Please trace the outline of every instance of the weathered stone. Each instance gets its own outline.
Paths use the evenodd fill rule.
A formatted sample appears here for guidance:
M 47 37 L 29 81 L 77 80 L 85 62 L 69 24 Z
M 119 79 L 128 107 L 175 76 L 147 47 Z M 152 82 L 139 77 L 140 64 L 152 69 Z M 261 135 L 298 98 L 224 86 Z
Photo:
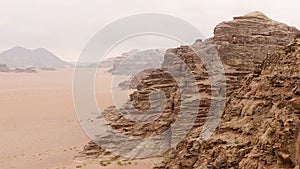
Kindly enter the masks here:
M 163 163 L 155 168 L 255 168 L 276 167 L 291 167 L 299 163 L 298 159 L 300 150 L 293 152 L 289 151 L 295 149 L 296 139 L 300 140 L 295 133 L 299 133 L 299 118 L 295 113 L 298 104 L 285 104 L 294 102 L 295 98 L 299 97 L 294 91 L 295 85 L 299 83 L 299 59 L 298 40 L 288 45 L 299 32 L 297 29 L 272 20 L 261 13 L 255 12 L 239 17 L 235 17 L 233 21 L 220 23 L 215 29 L 214 37 L 203 41 L 197 41 L 192 47 L 184 46 L 167 50 L 161 69 L 150 71 L 138 77 L 134 86 L 136 90 L 130 97 L 135 109 L 144 111 L 149 110 L 152 105 L 149 101 L 150 93 L 155 89 L 163 90 L 167 99 L 163 115 L 155 122 L 144 124 L 138 124 L 126 119 L 113 107 L 106 109 L 103 114 L 113 128 L 127 135 L 138 137 L 149 137 L 165 131 L 176 119 L 176 115 L 179 110 L 180 102 L 190 106 L 186 110 L 195 108 L 193 103 L 198 102 L 198 115 L 191 131 L 186 138 L 170 151 L 169 156 Z M 223 63 L 227 87 L 227 105 L 225 113 L 219 126 L 211 138 L 200 144 L 198 138 L 210 108 L 211 102 L 215 100 L 211 96 L 212 89 L 207 70 L 200 59 L 192 48 L 201 52 L 210 53 L 217 51 Z M 185 77 L 184 70 L 190 70 L 197 83 L 188 83 L 192 80 Z M 289 155 L 284 162 L 279 160 L 276 155 L 281 151 Z M 167 70 L 177 77 L 182 77 L 180 84 L 171 77 L 167 75 Z M 179 88 L 183 88 L 190 95 L 181 97 Z M 198 91 L 188 91 L 193 86 L 198 86 Z M 200 101 L 192 97 L 198 94 L 202 97 Z M 125 111 L 130 102 L 119 111 Z M 154 111 L 160 106 L 154 104 Z M 181 61 L 175 60 L 174 56 L 179 57 Z M 160 97 L 156 102 L 162 102 Z M 133 109 L 126 110 L 135 113 Z M 283 48 L 282 52 L 276 53 Z
M 299 133 L 300 119 L 300 115 L 296 113 L 300 104 L 299 102 L 300 98 L 298 95 L 290 95 L 293 89 L 294 84 L 299 83 L 300 72 L 298 68 L 300 64 L 300 54 L 299 50 L 289 50 L 290 52 L 286 53 L 286 48 L 300 49 L 300 39 L 296 39 L 293 43 L 290 44 L 281 51 L 269 56 L 265 61 L 260 75 L 256 77 L 249 76 L 246 80 L 242 81 L 242 86 L 240 90 L 234 92 L 233 95 L 240 96 L 248 96 L 246 97 L 228 97 L 227 106 L 222 120 L 212 137 L 201 145 L 198 151 L 198 161 L 190 168 L 199 168 L 203 165 L 208 168 L 280 168 L 293 168 L 299 165 L 299 153 L 300 137 Z M 180 156 L 174 156 L 165 162 L 165 167 L 169 167 L 178 166 L 177 162 L 185 160 Z M 172 150 L 170 154 L 188 154 L 189 148 L 187 144 L 191 138 L 187 138 L 184 142 L 185 145 L 178 150 Z M 272 85 L 274 77 L 280 75 L 281 83 L 281 87 Z M 267 93 L 272 93 L 272 95 L 261 99 L 251 99 L 256 95 L 267 95 Z M 232 114 L 232 110 L 237 109 L 244 109 L 241 114 Z M 212 142 L 216 139 L 220 139 L 225 140 L 225 143 Z M 241 154 L 242 147 L 249 149 Z M 258 110 L 258 105 L 264 109 Z M 220 149 L 225 150 L 220 153 Z M 285 98 L 289 98 L 287 102 Z M 214 146 L 206 146 L 212 144 Z M 282 106 L 278 107 L 279 103 Z M 251 112 L 249 116 L 248 112 Z
M 199 146 L 197 161 L 193 164 L 184 168 L 272 168 L 281 167 L 290 168 L 299 164 L 298 158 L 295 154 L 300 151 L 296 146 L 300 143 L 295 141 L 298 132 L 299 118 L 295 113 L 298 106 L 294 97 L 300 97 L 291 95 L 294 85 L 299 83 L 299 55 L 298 44 L 299 38 L 290 44 L 299 31 L 284 24 L 279 23 L 268 18 L 264 15 L 258 12 L 254 12 L 240 17 L 235 17 L 234 21 L 221 23 L 215 29 L 215 36 L 210 40 L 216 47 L 223 62 L 226 73 L 227 91 L 227 104 L 225 113 L 219 126 L 211 138 Z M 201 126 L 194 129 L 184 141 L 171 151 L 169 158 L 164 161 L 165 165 L 160 168 L 177 168 L 184 159 L 181 155 L 189 154 L 190 149 L 188 145 L 193 135 L 198 135 L 201 131 Z M 275 153 L 281 151 L 286 153 L 281 156 L 286 159 L 281 161 Z M 212 142 L 216 139 L 223 139 L 224 143 Z M 286 99 L 290 100 L 291 104 L 282 104 Z M 278 52 L 284 45 L 288 45 L 280 52 Z M 275 108 L 281 103 L 280 110 Z M 239 151 L 243 148 L 247 148 L 243 151 Z M 177 50 L 183 50 L 183 48 Z

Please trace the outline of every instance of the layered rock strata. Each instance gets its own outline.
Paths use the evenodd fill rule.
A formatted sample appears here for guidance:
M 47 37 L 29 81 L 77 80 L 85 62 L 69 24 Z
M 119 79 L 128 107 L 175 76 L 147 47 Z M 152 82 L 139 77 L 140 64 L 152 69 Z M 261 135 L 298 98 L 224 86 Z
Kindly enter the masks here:
M 284 46 L 291 42 L 298 32 L 296 28 L 290 27 L 284 24 L 271 20 L 263 14 L 258 12 L 254 12 L 240 17 L 235 17 L 233 21 L 220 23 L 214 30 L 214 37 L 204 41 L 197 41 L 192 47 L 184 46 L 177 48 L 168 50 L 165 56 L 164 61 L 160 70 L 151 71 L 149 75 L 142 77 L 135 93 L 131 95 L 131 99 L 133 106 L 125 111 L 148 110 L 152 107 L 155 113 L 156 107 L 161 107 L 160 104 L 155 105 L 155 101 L 161 103 L 164 98 L 157 98 L 153 101 L 149 101 L 149 95 L 153 89 L 158 89 L 163 90 L 167 97 L 163 115 L 156 121 L 142 125 L 138 125 L 122 116 L 122 108 L 118 111 L 113 107 L 109 108 L 103 113 L 106 119 L 113 128 L 128 135 L 132 135 L 142 137 L 147 137 L 155 135 L 166 130 L 176 119 L 177 112 L 181 104 L 189 105 L 187 110 L 194 110 L 195 107 L 198 110 L 196 118 L 191 131 L 186 139 L 175 147 L 170 153 L 169 159 L 163 165 L 163 167 L 176 168 L 189 168 L 200 167 L 200 165 L 195 165 L 197 160 L 200 147 L 195 147 L 189 142 L 196 143 L 190 140 L 197 140 L 207 116 L 212 101 L 211 94 L 212 90 L 211 85 L 206 67 L 192 48 L 201 53 L 217 52 L 223 64 L 227 86 L 227 97 L 234 97 L 233 93 L 243 85 L 242 81 L 249 73 L 253 77 L 260 76 L 262 68 L 265 65 L 264 60 L 280 49 Z M 189 70 L 197 82 L 188 84 L 191 85 L 183 89 L 186 90 L 190 87 L 194 86 L 198 87 L 197 91 L 185 91 L 190 94 L 183 96 L 179 95 L 184 91 L 177 90 L 186 86 L 185 82 L 191 81 L 191 79 L 185 80 L 181 79 L 181 83 L 176 84 L 173 78 L 165 75 L 166 68 L 170 73 L 173 70 Z M 174 56 L 179 58 L 181 61 L 174 60 Z M 196 101 L 198 104 L 191 104 Z M 192 145 L 193 149 L 189 152 Z M 186 77 L 181 75 L 180 77 Z
M 258 75 L 248 75 L 242 82 L 242 87 L 234 92 L 233 96 L 228 98 L 225 112 L 221 122 L 211 138 L 205 141 L 201 144 L 199 140 L 190 138 L 186 139 L 174 149 L 170 152 L 169 159 L 165 161 L 163 165 L 156 168 L 243 168 L 247 169 L 258 168 L 299 168 L 300 164 L 299 148 L 300 132 L 300 72 L 299 68 L 300 64 L 300 36 L 298 36 L 295 41 L 288 45 L 282 50 L 275 54 L 270 55 L 262 64 L 261 73 Z

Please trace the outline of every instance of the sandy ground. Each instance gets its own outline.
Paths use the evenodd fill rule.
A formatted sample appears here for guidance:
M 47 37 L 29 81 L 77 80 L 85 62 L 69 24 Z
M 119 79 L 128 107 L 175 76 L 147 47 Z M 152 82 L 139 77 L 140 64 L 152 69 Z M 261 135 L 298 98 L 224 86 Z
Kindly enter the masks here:
M 126 169 L 142 168 L 143 169 L 152 168 L 154 161 L 151 159 L 134 161 L 130 164 L 121 166 L 114 162 L 107 166 L 103 166 L 94 162 L 74 162 L 73 158 L 89 140 L 81 128 L 77 120 L 76 114 L 74 111 L 72 96 L 72 83 L 73 69 L 63 69 L 55 71 L 43 71 L 36 73 L 0 73 L 0 131 L 1 135 L 0 144 L 0 169 L 37 169 L 80 168 L 95 169 L 102 168 L 111 169 L 115 168 Z M 97 94 L 101 101 L 99 104 L 104 107 L 113 103 L 109 93 L 105 91 L 96 90 Z M 107 87 L 111 84 L 102 84 L 110 79 L 109 74 L 105 74 L 100 70 L 101 80 L 96 83 Z

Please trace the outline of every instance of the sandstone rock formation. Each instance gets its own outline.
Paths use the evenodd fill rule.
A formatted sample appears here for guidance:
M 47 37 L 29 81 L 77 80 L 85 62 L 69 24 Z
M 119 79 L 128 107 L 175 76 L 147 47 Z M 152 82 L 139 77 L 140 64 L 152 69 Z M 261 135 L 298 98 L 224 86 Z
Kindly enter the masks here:
M 225 68 L 226 72 L 228 94 L 240 87 L 239 83 L 248 73 L 259 74 L 260 66 L 264 59 L 269 55 L 273 53 L 293 40 L 298 30 L 285 24 L 274 21 L 267 17 L 262 12 L 251 12 L 251 13 L 238 17 L 234 17 L 233 21 L 219 23 L 214 31 L 214 36 L 212 39 L 213 43 L 215 44 Z
M 300 62 L 300 35 L 294 42 L 288 45 L 278 53 L 270 55 L 263 63 L 260 75 L 248 75 L 242 82 L 242 87 L 234 92 L 233 96 L 228 98 L 227 105 L 222 121 L 212 137 L 201 144 L 199 140 L 188 138 L 174 149 L 170 154 L 169 159 L 165 161 L 165 164 L 158 168 L 250 168 L 299 168 L 300 164 L 299 148 L 300 142 L 300 95 L 299 91 L 300 81 L 300 72 L 299 68 Z
M 107 71 L 111 73 L 113 74 L 113 73 L 117 68 L 120 63 L 124 60 L 125 60 L 125 59 L 127 56 L 127 54 L 122 54 L 122 56 L 119 56 L 115 58 L 113 63 L 112 64 L 112 68 Z M 101 63 L 100 64 L 101 66 Z
M 230 113 L 233 108 L 227 107 L 224 117 L 231 123 L 225 123 L 224 118 L 222 124 L 227 126 L 223 132 L 225 136 L 219 139 L 216 132 L 212 138 L 218 138 L 213 141 L 207 141 L 202 144 L 199 144 L 198 138 L 210 107 L 212 101 L 211 94 L 212 89 L 207 70 L 205 66 L 197 55 L 191 48 L 196 49 L 200 53 L 212 53 L 217 52 L 221 59 L 225 70 L 227 89 L 226 93 L 229 100 L 227 104 L 234 104 L 238 106 L 239 102 L 233 101 L 237 91 L 244 85 L 244 78 L 251 75 L 252 79 L 260 78 L 264 72 L 267 65 L 266 58 L 275 57 L 274 53 L 290 43 L 299 32 L 296 28 L 290 27 L 284 24 L 271 20 L 263 14 L 258 12 L 254 12 L 240 17 L 235 17 L 233 21 L 220 23 L 215 29 L 214 37 L 203 41 L 197 41 L 192 47 L 184 46 L 173 49 L 169 49 L 166 54 L 161 69 L 150 71 L 148 75 L 139 78 L 139 85 L 135 85 L 138 90 L 130 96 L 133 106 L 126 110 L 126 105 L 118 111 L 113 106 L 103 112 L 105 118 L 114 129 L 129 135 L 140 137 L 149 137 L 157 134 L 166 131 L 171 124 L 175 122 L 178 115 L 180 104 L 191 105 L 185 110 L 190 111 L 196 109 L 198 110 L 196 119 L 191 131 L 185 139 L 170 151 L 168 159 L 158 168 L 219 168 L 242 167 L 250 164 L 246 161 L 242 163 L 245 155 L 253 150 L 246 146 L 256 144 L 256 142 L 252 142 L 248 144 L 251 134 L 245 141 L 237 136 L 246 132 L 238 127 L 245 125 L 247 127 L 248 123 L 244 124 L 231 120 L 236 118 L 232 118 Z M 158 97 L 151 102 L 149 100 L 150 94 L 155 88 L 163 91 L 166 95 L 166 102 L 162 115 L 151 123 L 147 123 L 143 125 L 135 123 L 125 118 L 119 111 L 136 112 L 135 108 L 140 111 L 151 110 L 159 110 L 160 104 L 154 104 L 162 102 L 163 98 Z M 182 83 L 176 83 L 173 78 L 165 73 L 174 70 L 189 70 L 193 75 L 197 83 L 184 84 L 192 80 L 182 77 Z M 271 104 L 266 100 L 256 106 L 261 115 L 265 111 L 269 110 Z M 252 127 L 254 131 L 249 132 L 253 134 L 263 126 L 267 122 L 262 120 L 261 123 L 255 122 Z M 185 86 L 192 87 L 197 85 L 198 91 L 177 90 Z M 292 156 L 285 151 L 281 151 L 281 156 L 292 161 Z M 262 115 L 257 117 L 257 119 L 264 118 L 271 120 L 276 116 L 267 116 Z M 254 165 L 260 166 L 261 160 L 254 161 Z M 299 93 L 298 87 L 293 86 L 295 93 Z M 182 97 L 180 92 L 190 93 Z M 175 55 L 182 61 L 173 60 Z M 232 138 L 234 144 L 222 147 L 228 143 L 232 143 Z M 280 79 L 273 84 L 281 83 L 282 79 Z M 196 95 L 202 96 L 200 102 Z M 267 165 L 273 165 L 274 163 L 269 161 Z M 182 126 L 188 125 L 187 122 L 183 122 Z M 176 140 L 177 135 L 173 135 L 172 138 Z M 297 106 L 297 100 L 292 104 Z M 266 151 L 271 149 L 257 149 Z M 202 150 L 206 152 L 206 154 L 201 154 Z M 235 156 L 228 156 L 231 152 Z M 217 131 L 222 131 L 220 126 Z M 163 139 L 171 139 L 165 136 Z M 215 151 L 214 146 L 219 147 Z M 272 96 L 272 92 L 267 94 Z M 226 133 L 228 130 L 233 132 Z M 231 125 L 237 125 L 232 128 Z M 179 131 L 181 129 L 173 129 Z M 236 135 L 229 135 L 232 133 Z
M 99 66 L 100 67 L 104 68 L 108 68 L 112 67 L 115 62 L 115 61 L 117 58 L 118 57 L 114 57 L 112 58 L 108 58 L 102 61 L 101 62 Z
M 116 58 L 112 68 L 107 72 L 109 72 L 113 73 L 115 75 L 134 75 L 139 72 L 146 69 L 154 68 L 158 68 L 162 64 L 165 52 L 165 50 L 163 49 L 148 49 L 141 51 L 137 50 L 133 50 L 129 52 L 124 53 L 120 56 Z

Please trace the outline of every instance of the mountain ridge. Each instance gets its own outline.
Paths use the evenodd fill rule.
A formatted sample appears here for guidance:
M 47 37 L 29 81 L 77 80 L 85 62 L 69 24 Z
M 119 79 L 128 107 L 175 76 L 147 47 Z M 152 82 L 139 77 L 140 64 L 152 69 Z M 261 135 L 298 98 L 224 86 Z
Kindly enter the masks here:
M 69 64 L 61 59 L 53 53 L 50 51 L 44 48 L 37 48 L 32 50 L 20 46 L 16 46 L 14 47 L 6 50 L 0 53 L 0 64 L 4 64 L 8 66 L 9 67 L 36 67 L 41 68 L 45 67 L 62 68 Z

